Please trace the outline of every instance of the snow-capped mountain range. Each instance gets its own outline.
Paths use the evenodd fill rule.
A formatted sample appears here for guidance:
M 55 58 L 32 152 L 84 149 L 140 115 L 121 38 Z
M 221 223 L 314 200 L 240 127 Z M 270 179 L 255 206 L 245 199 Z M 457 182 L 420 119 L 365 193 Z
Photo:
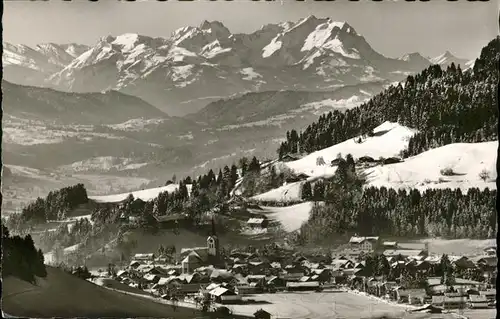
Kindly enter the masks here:
M 16 45 L 4 42 L 2 59 L 4 71 L 4 77 L 12 82 L 25 85 L 42 86 L 46 86 L 44 83 L 48 77 L 62 69 L 77 57 L 89 49 L 88 46 L 76 44 L 65 44 L 61 45 L 50 43 L 37 45 L 33 48 L 20 44 Z
M 407 75 L 419 71 L 430 64 L 429 60 L 411 55 L 407 58 L 395 59 L 385 57 L 377 52 L 347 23 L 309 16 L 296 22 L 269 24 L 250 34 L 232 34 L 220 21 L 204 22 L 197 27 L 184 27 L 177 30 L 168 38 L 156 38 L 135 34 L 103 37 L 92 47 L 74 44 L 65 45 L 43 44 L 33 49 L 23 45 L 4 44 L 3 60 L 6 80 L 18 84 L 48 87 L 63 91 L 80 92 L 98 92 L 112 89 L 140 97 L 170 115 L 180 116 L 197 111 L 213 100 L 250 91 L 289 90 L 329 91 L 341 86 L 384 80 L 399 81 Z M 447 55 L 435 61 L 442 63 L 452 58 Z

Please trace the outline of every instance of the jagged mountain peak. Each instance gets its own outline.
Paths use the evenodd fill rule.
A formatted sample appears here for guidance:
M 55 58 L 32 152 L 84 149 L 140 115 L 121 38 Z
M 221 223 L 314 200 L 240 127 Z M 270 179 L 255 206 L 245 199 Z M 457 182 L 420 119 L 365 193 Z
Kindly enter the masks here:
M 408 53 L 399 58 L 399 60 L 405 61 L 408 62 L 418 60 L 423 60 L 428 61 L 428 59 L 418 52 L 414 52 L 412 53 Z
M 204 30 L 212 32 L 230 34 L 232 33 L 229 30 L 222 22 L 218 21 L 211 21 L 205 20 L 199 27 L 200 30 Z
M 469 60 L 459 58 L 457 57 L 449 51 L 447 50 L 442 54 L 436 57 L 430 59 L 430 60 L 432 64 L 436 64 L 444 66 L 451 65 L 449 64 L 453 63 L 456 65 L 464 65 Z
M 27 51 L 35 51 L 32 48 L 24 44 L 19 44 L 7 42 L 3 42 L 3 45 L 4 49 L 10 50 L 14 50 L 20 53 L 23 53 Z
M 90 49 L 90 47 L 86 45 L 84 45 L 73 43 L 68 43 L 70 44 L 65 44 L 61 45 L 67 53 L 76 58 L 77 57 Z

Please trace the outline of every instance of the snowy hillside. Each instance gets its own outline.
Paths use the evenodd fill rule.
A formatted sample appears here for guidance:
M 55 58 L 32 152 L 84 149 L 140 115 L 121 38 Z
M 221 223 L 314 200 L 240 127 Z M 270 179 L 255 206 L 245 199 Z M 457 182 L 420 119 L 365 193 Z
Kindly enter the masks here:
M 369 156 L 375 159 L 381 157 L 385 158 L 399 156 L 399 153 L 407 147 L 409 138 L 415 134 L 416 130 L 405 127 L 397 123 L 385 122 L 373 130 L 374 136 L 370 137 L 357 137 L 318 151 L 312 153 L 299 160 L 287 163 L 285 164 L 297 173 L 302 173 L 311 176 L 322 176 L 333 175 L 336 168 L 329 165 L 332 160 L 336 159 L 338 154 L 341 154 L 344 158 L 347 154 L 351 154 L 355 159 L 364 156 Z M 317 159 L 322 157 L 326 165 L 317 165 Z
M 301 189 L 303 182 L 296 182 L 294 183 L 289 183 L 277 188 L 271 190 L 265 193 L 260 194 L 252 197 L 252 199 L 266 202 L 266 201 L 270 202 L 274 201 L 279 202 L 287 202 L 291 201 L 292 202 L 301 200 Z
M 313 207 L 314 202 L 307 202 L 285 207 L 262 207 L 263 210 L 267 212 L 266 215 L 269 218 L 280 222 L 286 232 L 292 232 L 300 229 L 301 225 L 306 222 L 309 218 L 310 213 Z
M 404 162 L 400 163 L 370 168 L 365 171 L 368 175 L 368 181 L 369 185 L 378 187 L 383 186 L 395 188 L 415 188 L 423 190 L 429 188 L 459 188 L 463 190 L 473 187 L 495 189 L 497 151 L 498 145 L 498 141 L 493 142 L 475 143 L 461 143 L 451 144 L 424 152 L 416 156 L 404 160 Z M 449 176 L 445 176 L 440 173 L 444 169 L 451 169 L 455 175 Z M 484 169 L 489 174 L 485 182 L 479 176 Z
M 126 199 L 129 195 L 133 195 L 135 199 L 140 199 L 144 201 L 149 201 L 155 199 L 160 193 L 164 192 L 168 192 L 170 193 L 175 191 L 179 188 L 179 184 L 171 184 L 166 186 L 148 189 L 126 193 L 112 195 L 98 196 L 88 196 L 90 200 L 100 203 L 117 203 L 122 201 Z M 188 193 L 191 189 L 191 185 L 187 185 Z

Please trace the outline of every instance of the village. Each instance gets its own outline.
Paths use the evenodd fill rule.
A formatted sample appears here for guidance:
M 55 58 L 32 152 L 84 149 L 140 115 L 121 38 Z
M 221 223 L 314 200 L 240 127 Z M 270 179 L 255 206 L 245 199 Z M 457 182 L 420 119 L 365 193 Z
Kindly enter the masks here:
M 100 268 L 98 276 L 111 278 L 125 286 L 140 290 L 166 302 L 180 302 L 207 310 L 230 304 L 234 305 L 267 303 L 267 300 L 258 300 L 259 294 L 305 292 L 315 293 L 329 290 L 346 291 L 376 298 L 383 302 L 410 306 L 415 311 L 438 313 L 467 309 L 490 309 L 496 306 L 497 247 L 485 248 L 482 255 L 473 257 L 459 256 L 441 256 L 430 254 L 428 244 L 385 242 L 378 237 L 366 237 L 352 236 L 349 242 L 329 253 L 298 253 L 291 249 L 275 244 L 265 252 L 237 249 L 222 253 L 214 227 L 211 235 L 207 238 L 205 247 L 184 248 L 177 254 L 135 254 L 128 265 L 121 267 L 110 265 L 107 272 Z M 272 318 L 270 313 L 262 309 L 255 313 L 255 318 Z M 250 223 L 259 224 L 261 220 L 251 220 Z M 449 270 L 443 272 L 444 264 Z

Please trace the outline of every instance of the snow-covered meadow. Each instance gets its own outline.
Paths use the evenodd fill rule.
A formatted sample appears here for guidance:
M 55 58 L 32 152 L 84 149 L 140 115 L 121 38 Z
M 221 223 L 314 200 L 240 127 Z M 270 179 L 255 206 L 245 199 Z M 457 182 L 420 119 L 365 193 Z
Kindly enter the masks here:
M 168 192 L 170 193 L 175 191 L 179 188 L 179 184 L 171 184 L 166 186 L 135 191 L 127 193 L 116 194 L 112 195 L 96 196 L 87 196 L 92 200 L 99 203 L 118 203 L 126 199 L 129 195 L 133 195 L 134 199 L 140 199 L 144 201 L 149 201 L 155 199 L 160 193 L 164 192 Z M 191 189 L 191 185 L 187 185 L 188 193 Z
M 270 303 L 259 304 L 232 305 L 228 307 L 236 314 L 248 315 L 252 316 L 257 310 L 262 309 L 270 313 L 273 318 L 283 318 L 298 319 L 313 318 L 317 319 L 344 318 L 369 318 L 376 315 L 389 314 L 401 314 L 405 312 L 405 308 L 399 305 L 391 304 L 362 295 L 353 294 L 346 292 L 337 292 L 325 291 L 320 293 L 310 292 L 304 292 L 265 294 L 250 297 L 256 300 L 264 300 Z
M 336 169 L 328 165 L 332 160 L 336 159 L 338 154 L 344 157 L 350 153 L 355 159 L 364 156 L 369 156 L 375 159 L 382 157 L 386 158 L 396 156 L 407 147 L 409 138 L 415 134 L 416 130 L 411 129 L 397 123 L 385 122 L 373 130 L 374 136 L 365 138 L 361 137 L 356 137 L 324 149 L 312 153 L 296 161 L 286 163 L 289 168 L 300 174 L 301 173 L 311 176 L 316 176 L 333 175 Z M 327 165 L 316 165 L 318 157 L 322 157 Z
M 498 146 L 498 141 L 479 143 L 459 143 L 451 144 L 424 152 L 416 156 L 407 159 L 401 163 L 374 167 L 366 170 L 369 185 L 379 187 L 383 186 L 395 188 L 416 188 L 422 190 L 429 188 L 458 188 L 465 190 L 474 187 L 496 189 L 496 153 Z M 452 170 L 453 175 L 444 176 L 441 171 L 446 169 Z M 484 170 L 489 176 L 484 175 L 485 179 L 481 179 L 480 175 Z

